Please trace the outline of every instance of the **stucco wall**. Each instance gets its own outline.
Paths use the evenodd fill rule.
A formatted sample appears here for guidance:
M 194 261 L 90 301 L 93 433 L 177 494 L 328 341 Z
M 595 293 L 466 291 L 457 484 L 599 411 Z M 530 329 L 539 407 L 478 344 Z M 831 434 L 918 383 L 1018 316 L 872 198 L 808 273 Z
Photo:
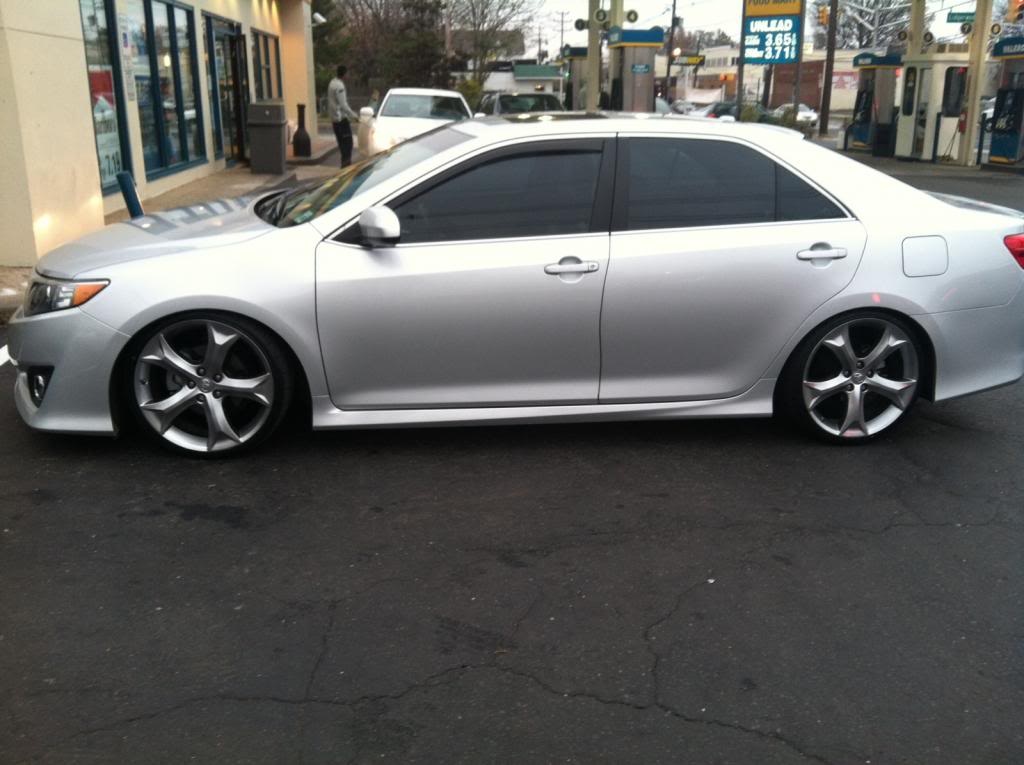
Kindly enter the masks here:
M 0 265 L 31 265 L 39 255 L 103 224 L 102 203 L 80 18 L 76 0 L 0 0 L 0 93 L 4 141 L 0 142 L 4 170 L 0 177 L 0 198 L 3 202 L 3 235 L 0 239 Z
M 32 265 L 38 257 L 62 243 L 102 226 L 104 215 L 124 207 L 120 194 L 102 195 L 97 158 L 79 0 L 0 0 L 0 149 L 0 224 L 5 234 L 0 239 L 0 265 Z M 126 97 L 124 79 L 115 85 L 125 107 L 130 156 L 138 189 L 143 200 L 223 169 L 225 161 L 213 159 L 213 122 L 204 49 L 203 12 L 240 23 L 246 39 L 250 92 L 254 96 L 253 58 L 251 52 L 253 29 L 280 37 L 282 93 L 290 120 L 297 119 L 297 103 L 315 104 L 310 0 L 190 0 L 196 25 L 199 90 L 207 161 L 149 182 L 146 178 L 138 103 Z M 115 0 L 115 17 L 124 10 L 124 0 Z M 306 125 L 315 127 L 315 114 Z

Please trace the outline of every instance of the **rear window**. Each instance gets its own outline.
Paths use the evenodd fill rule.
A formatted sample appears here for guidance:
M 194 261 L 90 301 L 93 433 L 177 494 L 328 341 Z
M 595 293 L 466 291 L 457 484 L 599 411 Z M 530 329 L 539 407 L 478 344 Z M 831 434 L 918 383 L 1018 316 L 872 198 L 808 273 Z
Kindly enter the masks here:
M 542 93 L 528 94 L 503 95 L 499 96 L 500 112 L 507 113 L 541 112 L 548 111 L 562 111 L 562 106 L 557 97 L 552 94 Z
M 382 107 L 380 115 L 386 117 L 394 117 L 457 120 L 465 119 L 470 116 L 463 105 L 461 99 L 455 97 L 424 94 L 393 94 L 388 96 Z

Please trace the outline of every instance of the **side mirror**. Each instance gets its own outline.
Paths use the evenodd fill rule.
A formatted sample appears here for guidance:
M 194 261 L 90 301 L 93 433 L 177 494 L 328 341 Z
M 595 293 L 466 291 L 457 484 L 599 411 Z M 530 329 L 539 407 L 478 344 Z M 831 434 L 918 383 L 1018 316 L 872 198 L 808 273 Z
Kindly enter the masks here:
M 472 116 L 475 118 L 482 118 L 488 116 L 483 112 L 477 112 Z
M 394 246 L 400 240 L 401 228 L 399 220 L 394 211 L 385 206 L 377 206 L 368 208 L 361 213 L 358 223 L 363 240 L 369 247 Z
M 359 115 L 360 121 L 364 121 L 370 119 L 374 117 L 374 108 L 367 106 L 360 108 Z

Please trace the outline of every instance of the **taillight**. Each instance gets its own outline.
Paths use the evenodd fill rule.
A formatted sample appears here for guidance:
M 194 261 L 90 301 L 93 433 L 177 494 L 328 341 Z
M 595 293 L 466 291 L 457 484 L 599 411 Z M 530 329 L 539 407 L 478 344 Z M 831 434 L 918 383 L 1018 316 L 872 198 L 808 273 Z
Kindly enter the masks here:
M 1024 234 L 1006 236 L 1004 241 L 1010 252 L 1021 267 L 1024 268 Z

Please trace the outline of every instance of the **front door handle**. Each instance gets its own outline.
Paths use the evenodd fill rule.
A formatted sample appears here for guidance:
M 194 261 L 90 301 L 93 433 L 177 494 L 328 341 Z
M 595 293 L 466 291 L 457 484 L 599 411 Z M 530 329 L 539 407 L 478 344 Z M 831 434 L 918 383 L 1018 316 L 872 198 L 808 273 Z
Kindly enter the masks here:
M 810 249 L 801 251 L 797 253 L 797 258 L 803 260 L 828 260 L 841 259 L 847 257 L 847 250 L 844 248 L 833 248 L 827 245 L 815 245 Z
M 585 261 L 581 262 L 563 262 L 556 264 L 550 264 L 544 267 L 544 272 L 549 275 L 554 275 L 592 273 L 599 270 L 599 263 L 594 261 Z

